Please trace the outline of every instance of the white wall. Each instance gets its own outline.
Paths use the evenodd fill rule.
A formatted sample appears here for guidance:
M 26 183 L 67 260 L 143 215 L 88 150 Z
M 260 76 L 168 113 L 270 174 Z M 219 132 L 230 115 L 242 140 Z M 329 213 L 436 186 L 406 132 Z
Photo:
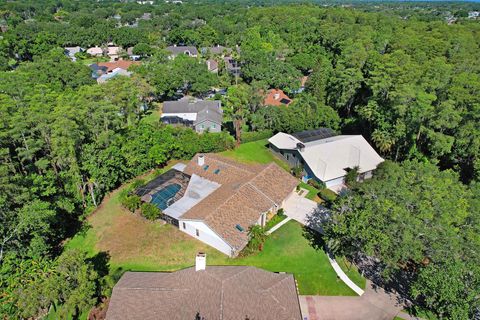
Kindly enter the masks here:
M 179 219 L 179 230 L 180 230 L 201 241 L 211 246 L 225 254 L 232 257 L 232 248 L 221 238 L 203 222 L 198 221 L 194 221 L 184 220 Z M 200 231 L 199 232 L 199 236 L 196 235 L 196 230 Z M 185 225 L 186 228 L 184 228 L 184 223 Z
M 197 117 L 197 113 L 162 113 L 162 118 L 165 117 L 169 116 L 170 117 L 174 116 L 191 121 L 195 121 Z
M 326 187 L 328 188 L 340 185 L 344 183 L 344 177 L 340 177 L 338 178 L 326 181 L 325 182 Z

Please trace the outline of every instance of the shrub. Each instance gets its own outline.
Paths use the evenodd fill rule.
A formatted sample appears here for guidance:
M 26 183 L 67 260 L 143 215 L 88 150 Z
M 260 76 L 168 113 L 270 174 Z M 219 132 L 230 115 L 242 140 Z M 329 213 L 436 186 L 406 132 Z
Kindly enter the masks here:
M 318 196 L 322 199 L 329 205 L 333 203 L 337 197 L 337 195 L 332 191 L 326 188 L 323 188 L 325 189 L 321 189 L 318 193 Z
M 127 195 L 121 202 L 122 206 L 123 206 L 129 210 L 129 211 L 133 212 L 140 207 L 141 201 L 140 197 L 139 197 L 135 195 Z
M 154 205 L 150 203 L 143 203 L 141 206 L 141 213 L 146 219 L 154 221 L 155 220 L 161 217 L 162 213 L 160 209 Z
M 299 166 L 292 168 L 292 174 L 297 178 L 301 178 L 303 174 L 303 167 Z
M 348 186 L 352 186 L 357 180 L 357 179 L 359 172 L 359 167 L 357 166 L 354 167 L 348 170 L 347 174 L 345 176 L 345 182 Z
M 243 132 L 241 138 L 241 143 L 244 143 L 256 141 L 269 138 L 274 134 L 271 130 L 261 130 L 263 131 Z
M 310 179 L 309 181 L 308 179 L 308 184 L 313 187 L 317 189 L 323 189 L 325 188 L 325 184 L 322 182 L 320 182 L 314 179 Z
M 137 189 L 139 187 L 144 185 L 145 183 L 145 181 L 141 179 L 137 179 L 133 181 L 130 188 L 132 190 Z
M 284 210 L 285 209 L 282 208 L 278 209 L 277 214 L 277 215 L 281 217 L 285 215 Z

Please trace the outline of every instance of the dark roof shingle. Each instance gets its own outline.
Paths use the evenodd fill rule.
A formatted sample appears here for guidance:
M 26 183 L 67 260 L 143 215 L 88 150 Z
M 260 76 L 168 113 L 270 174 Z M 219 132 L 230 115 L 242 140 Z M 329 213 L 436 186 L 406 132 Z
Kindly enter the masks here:
M 198 315 L 206 319 L 214 319 L 235 320 L 247 318 L 251 319 L 300 320 L 301 316 L 295 281 L 291 274 L 278 274 L 247 266 L 208 266 L 205 270 L 197 271 L 193 268 L 189 268 L 172 273 L 126 272 L 114 288 L 107 313 L 106 320 L 128 319 L 132 320 L 169 319 L 173 320 L 194 319 Z

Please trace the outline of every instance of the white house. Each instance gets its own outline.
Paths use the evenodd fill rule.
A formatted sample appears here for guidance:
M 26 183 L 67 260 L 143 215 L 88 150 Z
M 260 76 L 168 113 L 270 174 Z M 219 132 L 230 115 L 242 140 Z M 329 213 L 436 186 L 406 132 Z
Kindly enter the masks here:
M 335 189 L 343 185 L 345 176 L 349 170 L 358 167 L 359 173 L 359 180 L 367 179 L 371 177 L 373 172 L 380 163 L 384 161 L 370 145 L 361 135 L 341 135 L 335 136 L 332 130 L 326 129 L 318 129 L 292 134 L 287 134 L 280 132 L 275 135 L 268 140 L 270 145 L 271 150 L 287 160 L 293 166 L 299 166 L 303 167 L 304 173 L 303 180 L 306 181 L 312 178 L 325 183 L 326 187 Z

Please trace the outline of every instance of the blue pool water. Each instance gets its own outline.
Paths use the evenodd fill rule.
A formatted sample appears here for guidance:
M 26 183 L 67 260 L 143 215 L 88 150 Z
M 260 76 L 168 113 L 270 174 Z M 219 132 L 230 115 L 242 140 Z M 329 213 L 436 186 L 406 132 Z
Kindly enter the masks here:
M 175 183 L 167 186 L 161 189 L 154 194 L 152 195 L 152 199 L 151 203 L 152 203 L 162 210 L 164 210 L 169 206 L 169 202 L 178 192 L 181 188 L 181 186 L 180 185 Z

